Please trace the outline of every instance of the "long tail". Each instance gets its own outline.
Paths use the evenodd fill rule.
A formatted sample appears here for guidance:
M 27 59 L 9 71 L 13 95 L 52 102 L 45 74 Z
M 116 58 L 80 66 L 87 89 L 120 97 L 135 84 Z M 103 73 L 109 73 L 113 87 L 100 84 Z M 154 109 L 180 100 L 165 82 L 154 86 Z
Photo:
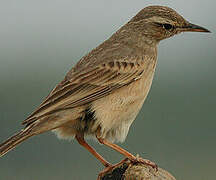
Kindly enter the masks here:
M 25 128 L 5 141 L 1 144 L 0 145 L 0 157 L 1 157 L 11 150 L 24 141 L 29 138 L 35 135 L 37 135 L 54 129 L 58 127 L 62 124 L 62 121 L 58 121 L 58 116 L 54 115 L 56 114 L 51 114 L 51 115 L 43 117 L 39 119 L 37 119 L 33 122 L 28 123 Z
M 0 157 L 1 157 L 14 148 L 19 144 L 30 137 L 34 135 L 34 134 L 31 133 L 31 128 L 28 128 L 24 129 L 11 137 L 1 144 L 0 145 Z

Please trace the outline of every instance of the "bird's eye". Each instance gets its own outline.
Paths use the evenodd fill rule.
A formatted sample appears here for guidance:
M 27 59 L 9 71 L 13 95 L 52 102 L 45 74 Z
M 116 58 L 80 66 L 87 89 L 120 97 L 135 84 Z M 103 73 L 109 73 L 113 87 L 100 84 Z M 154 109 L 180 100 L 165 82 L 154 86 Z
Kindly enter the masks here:
M 170 30 L 174 28 L 173 27 L 171 24 L 163 24 L 163 26 L 166 30 Z

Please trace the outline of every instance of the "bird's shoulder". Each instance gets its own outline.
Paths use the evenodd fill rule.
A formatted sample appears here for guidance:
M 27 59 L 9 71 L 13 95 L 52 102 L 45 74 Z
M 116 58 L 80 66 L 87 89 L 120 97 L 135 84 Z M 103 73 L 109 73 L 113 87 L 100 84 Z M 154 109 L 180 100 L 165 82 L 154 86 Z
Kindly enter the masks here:
M 64 79 L 59 85 L 61 86 L 65 83 L 70 82 L 75 82 L 75 78 L 77 75 L 81 75 L 87 73 L 96 69 L 99 71 L 105 70 L 104 71 L 118 72 L 118 74 L 132 73 L 137 70 L 145 68 L 145 65 L 152 62 L 156 60 L 157 56 L 157 49 L 153 47 L 153 48 L 141 50 L 141 49 L 137 50 L 137 47 L 132 47 L 127 44 L 121 42 L 116 40 L 115 42 L 115 39 L 110 42 L 111 38 L 106 41 L 91 51 L 79 60 L 75 66 L 67 73 Z

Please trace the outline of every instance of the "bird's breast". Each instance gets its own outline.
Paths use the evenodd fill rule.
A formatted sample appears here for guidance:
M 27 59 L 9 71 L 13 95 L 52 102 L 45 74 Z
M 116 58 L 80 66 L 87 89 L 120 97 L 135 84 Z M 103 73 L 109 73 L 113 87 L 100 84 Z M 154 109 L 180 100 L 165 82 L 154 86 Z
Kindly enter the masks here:
M 120 141 L 120 142 L 124 141 L 128 133 L 130 126 L 136 117 L 142 106 L 151 86 L 152 80 L 153 78 L 155 65 L 153 63 L 152 66 L 147 69 L 139 79 L 135 81 L 130 84 L 119 89 L 107 96 L 97 100 L 93 102 L 91 108 L 94 112 L 95 116 L 95 122 L 93 128 L 92 126 L 92 131 L 94 131 L 100 127 L 101 131 L 101 135 L 102 137 L 111 141 Z

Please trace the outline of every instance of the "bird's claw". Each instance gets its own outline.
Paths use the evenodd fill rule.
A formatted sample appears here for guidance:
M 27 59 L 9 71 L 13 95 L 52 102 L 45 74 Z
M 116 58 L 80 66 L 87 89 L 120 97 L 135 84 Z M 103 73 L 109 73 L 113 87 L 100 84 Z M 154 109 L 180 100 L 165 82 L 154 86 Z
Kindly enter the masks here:
M 131 160 L 130 158 L 130 161 L 134 164 L 143 164 L 149 166 L 150 166 L 157 171 L 158 171 L 158 165 L 153 162 L 150 161 L 142 158 L 137 157 L 137 158 Z

